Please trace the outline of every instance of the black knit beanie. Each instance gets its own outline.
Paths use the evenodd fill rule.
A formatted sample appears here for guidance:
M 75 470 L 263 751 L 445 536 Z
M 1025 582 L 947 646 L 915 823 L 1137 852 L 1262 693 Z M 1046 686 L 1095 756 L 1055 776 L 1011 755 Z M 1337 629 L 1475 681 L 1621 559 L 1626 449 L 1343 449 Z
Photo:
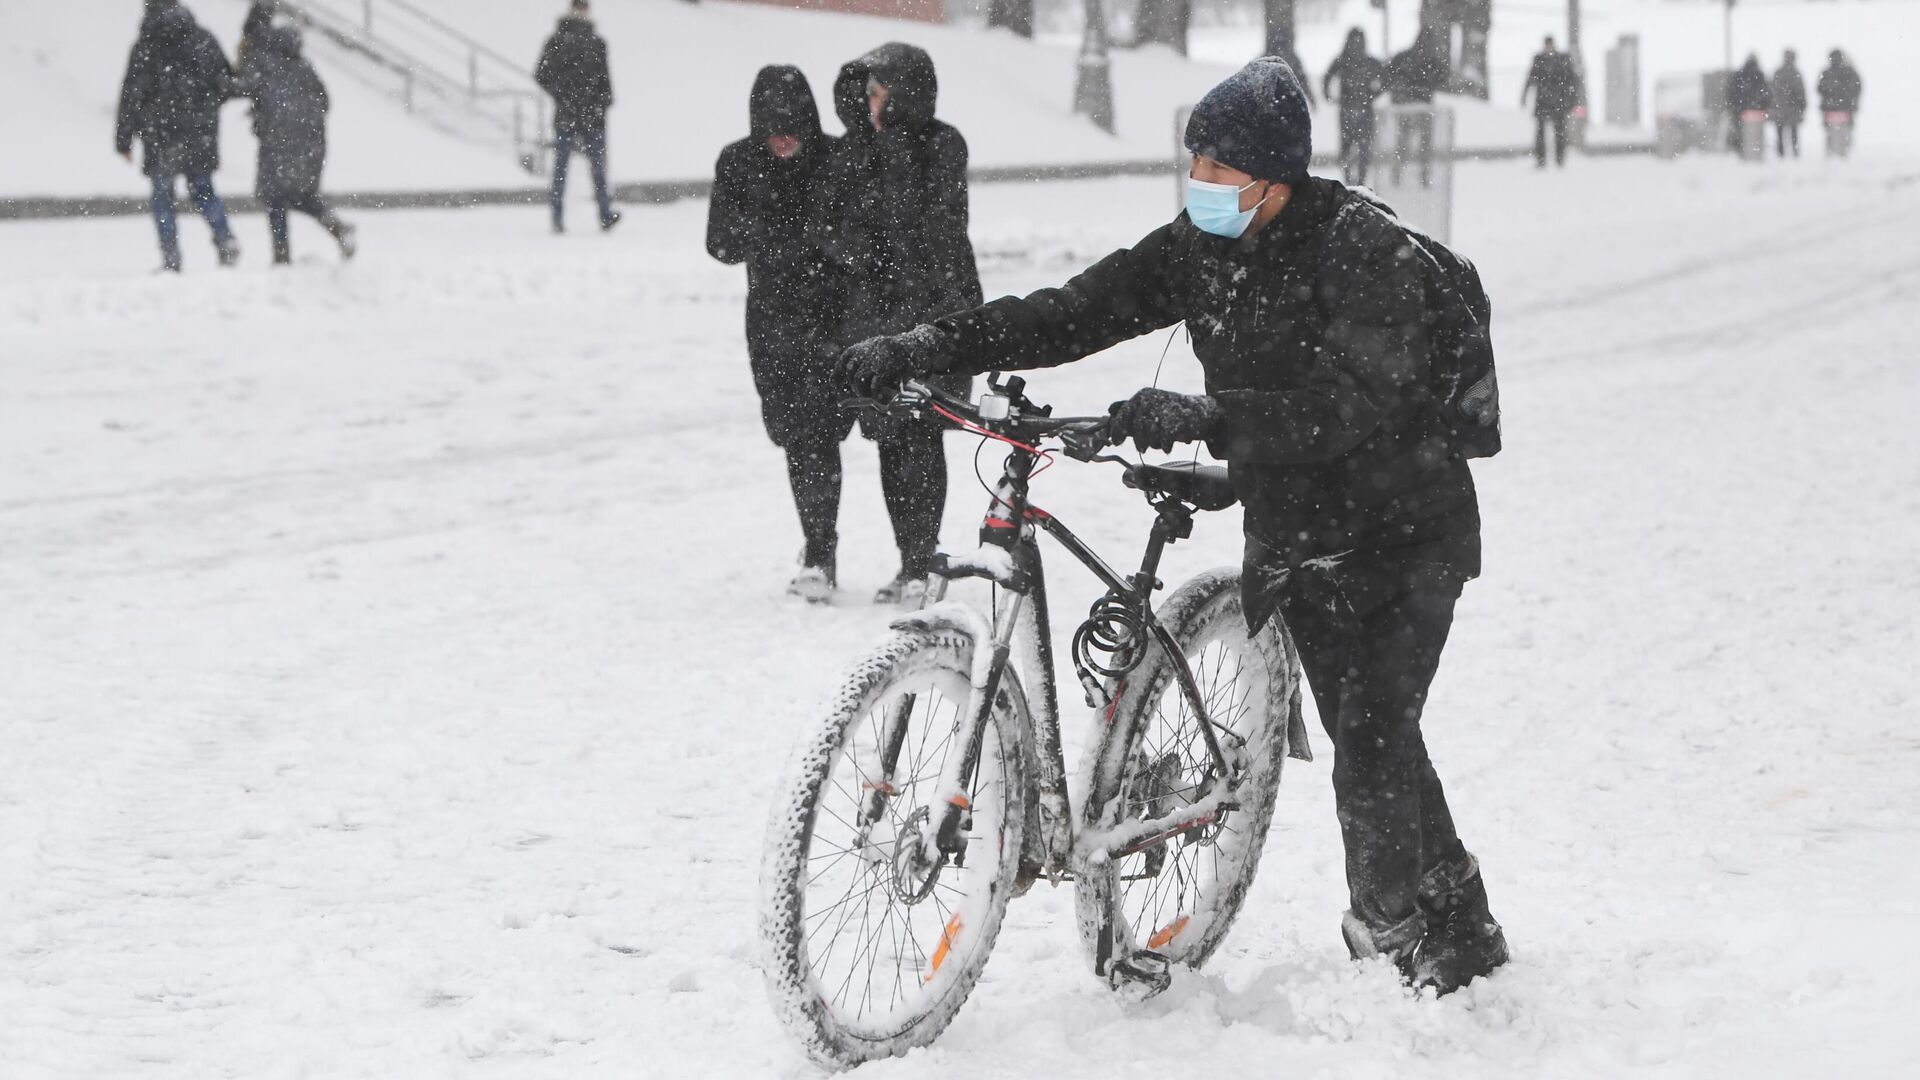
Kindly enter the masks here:
M 1305 179 L 1312 152 L 1310 110 L 1301 84 L 1287 61 L 1270 55 L 1253 61 L 1209 91 L 1192 111 L 1185 132 L 1185 144 L 1194 154 L 1208 157 L 1260 179 L 1295 185 Z

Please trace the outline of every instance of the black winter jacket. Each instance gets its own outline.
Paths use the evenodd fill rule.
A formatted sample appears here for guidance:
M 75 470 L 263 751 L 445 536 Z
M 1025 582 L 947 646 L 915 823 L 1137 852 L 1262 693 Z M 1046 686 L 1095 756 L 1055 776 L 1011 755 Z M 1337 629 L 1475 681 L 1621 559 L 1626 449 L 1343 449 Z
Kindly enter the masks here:
M 213 173 L 219 166 L 219 110 L 230 94 L 232 72 L 217 40 L 178 5 L 156 9 L 144 19 L 129 58 L 117 112 L 115 147 L 119 153 L 128 153 L 136 136 L 143 144 L 143 170 L 151 177 Z
M 556 129 L 569 134 L 583 135 L 604 129 L 608 112 L 614 101 L 606 43 L 587 18 L 569 15 L 561 19 L 555 32 L 544 45 L 535 73 L 535 81 L 554 98 Z
M 1333 85 L 1337 79 L 1339 86 L 1338 102 L 1342 125 L 1351 127 L 1354 120 L 1371 121 L 1373 103 L 1386 89 L 1387 65 L 1366 52 L 1363 40 L 1350 36 L 1348 45 L 1329 67 L 1322 79 L 1323 96 L 1333 97 Z
M 934 118 L 938 85 L 930 56 L 917 47 L 895 43 L 880 47 L 843 67 L 832 88 L 836 113 L 848 130 L 830 156 L 813 223 L 815 235 L 835 268 L 847 277 L 848 295 L 839 337 L 848 344 L 876 334 L 900 331 L 944 313 L 977 306 L 983 297 L 968 229 L 967 143 L 956 129 Z M 890 88 L 880 131 L 873 130 L 867 103 L 869 78 Z
M 1773 73 L 1770 90 L 1771 102 L 1770 115 L 1775 122 L 1788 126 L 1796 126 L 1803 122 L 1808 103 L 1808 95 L 1804 77 L 1796 65 L 1784 61 L 1782 66 Z
M 1729 107 L 1738 121 L 1741 113 L 1753 111 L 1765 112 L 1770 106 L 1770 92 L 1766 76 L 1755 59 L 1750 59 L 1731 76 L 1728 88 Z
M 768 435 L 778 445 L 844 438 L 853 421 L 836 403 L 843 393 L 837 379 L 831 338 L 840 321 L 837 284 L 809 228 L 819 182 L 837 140 L 823 134 L 815 99 L 804 73 L 791 66 L 767 66 L 758 73 L 750 98 L 750 135 L 725 147 L 717 162 L 707 230 L 707 251 L 720 262 L 748 266 L 746 330 L 750 361 Z M 771 153 L 766 140 L 775 135 L 795 136 L 801 145 L 793 157 L 782 159 Z
M 1226 420 L 1212 450 L 1227 462 L 1246 511 L 1248 616 L 1256 626 L 1272 611 L 1268 587 L 1302 569 L 1339 567 L 1346 586 L 1388 597 L 1416 584 L 1467 580 L 1480 572 L 1479 513 L 1468 463 L 1451 456 L 1429 385 L 1427 275 L 1396 220 L 1363 202 L 1334 230 L 1334 215 L 1357 196 L 1337 181 L 1312 177 L 1300 186 L 1278 217 L 1258 234 L 1235 241 L 1198 231 L 1183 214 L 1130 248 L 1110 255 L 1062 287 L 999 301 L 939 320 L 955 370 L 969 372 L 1057 366 L 1184 319 L 1204 371 L 1207 392 L 1221 404 Z
M 235 91 L 254 102 L 253 129 L 258 141 L 256 194 L 265 201 L 291 201 L 318 194 L 327 153 L 326 126 L 329 103 L 328 93 L 314 68 L 302 57 L 300 33 L 289 27 L 272 27 L 258 31 L 251 39 Z
M 1435 95 L 1446 87 L 1450 74 L 1448 61 L 1443 53 L 1421 39 L 1408 49 L 1392 57 L 1388 64 L 1387 87 L 1393 104 L 1424 104 L 1433 102 Z
M 1863 88 L 1861 77 L 1851 64 L 1842 61 L 1837 63 L 1831 63 L 1821 74 L 1816 88 L 1821 100 L 1822 112 L 1841 112 L 1852 113 L 1858 111 Z
M 1569 53 L 1556 52 L 1543 52 L 1534 56 L 1522 93 L 1523 104 L 1529 89 L 1533 94 L 1533 105 L 1536 116 L 1548 117 L 1565 115 L 1581 101 L 1580 79 Z

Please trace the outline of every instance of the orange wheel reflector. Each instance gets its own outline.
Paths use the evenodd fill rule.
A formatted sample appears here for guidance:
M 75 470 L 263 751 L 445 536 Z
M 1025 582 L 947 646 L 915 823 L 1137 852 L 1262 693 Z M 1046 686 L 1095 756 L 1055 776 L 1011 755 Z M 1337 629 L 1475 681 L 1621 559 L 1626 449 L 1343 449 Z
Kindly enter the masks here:
M 951 805 L 955 806 L 961 809 L 970 809 L 970 801 L 966 795 L 955 795 L 950 800 Z
M 948 956 L 962 926 L 961 914 L 956 913 L 951 918 L 944 929 L 931 961 L 931 970 L 922 983 L 930 983 L 938 974 L 941 967 Z
M 899 792 L 892 783 L 883 781 L 877 784 L 869 782 L 862 785 L 863 790 L 878 791 L 887 796 L 894 796 L 899 794 Z
M 1163 948 L 1182 932 L 1188 924 L 1190 917 L 1183 915 L 1151 936 L 1147 945 L 1148 949 L 1157 950 Z

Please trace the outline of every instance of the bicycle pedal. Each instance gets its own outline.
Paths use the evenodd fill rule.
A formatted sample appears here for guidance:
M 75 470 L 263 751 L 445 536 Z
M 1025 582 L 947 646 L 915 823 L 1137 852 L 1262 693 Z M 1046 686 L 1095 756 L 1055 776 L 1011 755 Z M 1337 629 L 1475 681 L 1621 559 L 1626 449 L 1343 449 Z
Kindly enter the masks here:
M 1107 978 L 1110 990 L 1128 1000 L 1137 1003 L 1150 999 L 1170 988 L 1172 978 L 1168 958 L 1143 949 L 1113 961 L 1108 965 Z

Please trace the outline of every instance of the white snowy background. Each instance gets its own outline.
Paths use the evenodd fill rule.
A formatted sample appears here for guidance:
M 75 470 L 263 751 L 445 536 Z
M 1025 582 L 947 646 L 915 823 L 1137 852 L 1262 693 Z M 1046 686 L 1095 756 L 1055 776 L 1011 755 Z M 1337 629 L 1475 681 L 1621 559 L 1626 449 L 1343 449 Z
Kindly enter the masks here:
M 360 213 L 363 255 L 343 268 L 303 222 L 291 271 L 268 272 L 261 219 L 239 219 L 248 262 L 215 274 L 201 223 L 183 221 L 188 275 L 155 280 L 151 224 L 138 218 L 0 226 L 0 1077 L 802 1077 L 815 1075 L 777 1028 L 761 992 L 753 919 L 766 802 L 796 733 L 887 616 L 863 601 L 895 568 L 870 446 L 849 441 L 840 604 L 812 609 L 781 595 L 799 541 L 778 453 L 762 437 L 741 341 L 743 275 L 704 256 L 704 202 L 634 209 L 617 234 L 550 237 L 540 210 Z M 1487 573 L 1467 590 L 1428 713 L 1427 737 L 1515 950 L 1508 969 L 1442 1002 L 1413 1000 L 1381 970 L 1352 967 L 1336 932 L 1345 894 L 1326 768 L 1289 764 L 1263 872 L 1221 957 L 1145 1006 L 1122 1006 L 1086 971 L 1064 888 L 1018 901 L 975 996 L 936 1048 L 861 1070 L 872 1077 L 1896 1077 L 1912 1075 L 1913 973 L 1920 964 L 1920 630 L 1920 367 L 1920 144 L 1873 139 L 1854 163 L 1584 160 L 1544 177 L 1523 162 L 1461 166 L 1455 236 L 1493 292 L 1508 450 L 1479 467 Z M 1051 284 L 1172 213 L 1171 179 L 976 187 L 973 225 L 989 296 Z M 1137 551 L 1149 513 L 1108 471 L 1062 463 L 1037 495 L 1118 561 Z M 1159 337 L 1032 380 L 1036 398 L 1090 412 L 1154 378 Z M 1168 578 L 1238 558 L 1238 516 L 1226 512 L 1173 552 Z M 953 437 L 948 544 L 967 544 L 980 508 L 971 442 Z M 1055 559 L 1063 622 L 1092 583 Z M 1192 356 L 1176 341 L 1162 385 L 1197 384 Z M 1070 757 L 1087 720 L 1069 698 Z

